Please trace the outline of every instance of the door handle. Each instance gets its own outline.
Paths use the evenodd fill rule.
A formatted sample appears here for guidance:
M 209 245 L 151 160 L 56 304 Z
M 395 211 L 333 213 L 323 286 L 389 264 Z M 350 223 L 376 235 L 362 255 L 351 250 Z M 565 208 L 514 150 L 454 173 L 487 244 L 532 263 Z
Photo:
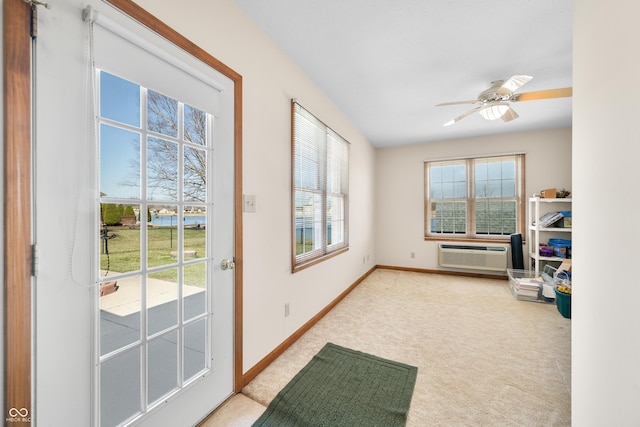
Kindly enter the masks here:
M 235 267 L 235 262 L 232 260 L 227 259 L 223 259 L 221 262 L 221 266 L 222 270 L 234 269 Z

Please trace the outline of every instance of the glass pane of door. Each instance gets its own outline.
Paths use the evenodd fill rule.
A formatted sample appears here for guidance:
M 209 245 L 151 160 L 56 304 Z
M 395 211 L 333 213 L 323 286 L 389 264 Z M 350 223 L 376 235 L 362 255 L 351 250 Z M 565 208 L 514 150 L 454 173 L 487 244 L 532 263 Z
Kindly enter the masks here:
M 134 416 L 142 411 L 140 374 L 141 370 L 141 347 L 135 348 L 122 352 L 116 356 L 101 363 L 100 370 L 100 397 L 101 409 L 100 414 L 101 426 L 115 426 Z
M 153 403 L 177 388 L 179 384 L 178 357 L 178 333 L 174 330 L 154 339 L 149 342 L 148 349 L 148 404 Z
M 99 302 L 100 314 L 100 412 L 103 426 L 115 425 L 147 410 L 210 368 L 210 347 L 208 309 L 209 240 L 207 166 L 210 147 L 206 113 L 160 93 L 99 70 L 101 116 L 99 120 L 100 168 L 100 248 L 100 268 L 101 294 Z

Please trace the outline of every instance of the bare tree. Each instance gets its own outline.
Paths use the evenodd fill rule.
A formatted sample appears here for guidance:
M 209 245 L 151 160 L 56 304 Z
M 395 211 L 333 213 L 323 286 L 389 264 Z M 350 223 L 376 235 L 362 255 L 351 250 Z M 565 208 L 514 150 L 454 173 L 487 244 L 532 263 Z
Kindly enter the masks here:
M 207 117 L 206 112 L 184 104 L 183 113 L 183 135 L 179 135 L 178 116 L 179 106 L 177 101 L 159 93 L 148 90 L 147 115 L 148 129 L 153 132 L 173 138 L 180 138 L 184 141 L 194 145 L 183 145 L 183 153 L 179 152 L 180 145 L 173 140 L 156 137 L 149 138 L 147 146 L 147 183 L 151 197 L 163 199 L 176 200 L 179 186 L 182 186 L 184 201 L 206 202 L 207 154 L 204 148 L 207 139 Z M 183 162 L 183 183 L 178 182 L 178 166 L 181 158 Z

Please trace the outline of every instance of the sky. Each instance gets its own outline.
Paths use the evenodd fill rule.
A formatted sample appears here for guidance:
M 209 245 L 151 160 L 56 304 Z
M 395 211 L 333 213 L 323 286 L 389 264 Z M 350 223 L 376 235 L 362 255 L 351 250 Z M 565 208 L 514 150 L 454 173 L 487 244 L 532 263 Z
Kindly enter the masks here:
M 155 137 L 149 138 L 147 166 L 149 170 L 149 176 L 162 176 L 162 186 L 148 184 L 147 198 L 156 200 L 177 201 L 177 196 L 178 144 L 176 140 L 179 126 L 178 121 L 179 104 L 176 100 L 149 89 L 145 92 L 143 87 L 102 70 L 99 74 L 100 90 L 100 191 L 104 197 L 120 199 L 141 199 L 140 162 L 142 137 L 141 126 L 158 134 L 167 135 L 167 139 Z M 195 144 L 202 146 L 206 145 L 206 113 L 184 104 L 184 121 L 185 137 Z M 184 179 L 192 183 L 188 190 L 195 191 L 206 191 L 206 183 L 199 173 L 202 166 L 201 162 L 195 162 L 196 174 L 187 168 L 195 158 L 206 159 L 206 152 L 185 145 L 185 164 Z M 197 197 L 190 197 L 185 186 L 185 200 L 202 200 L 207 197 L 195 192 Z M 157 107 L 146 109 L 143 100 L 148 98 L 149 106 Z M 141 93 L 146 93 L 148 97 L 142 97 Z M 143 119 L 148 123 L 141 123 Z
M 139 171 L 137 185 L 123 185 L 123 183 L 135 184 L 135 173 L 132 175 L 132 165 L 139 163 L 141 134 L 102 123 L 100 127 L 100 191 L 107 197 L 140 199 Z M 100 116 L 136 127 L 140 127 L 140 86 L 112 75 L 101 70 L 100 75 Z

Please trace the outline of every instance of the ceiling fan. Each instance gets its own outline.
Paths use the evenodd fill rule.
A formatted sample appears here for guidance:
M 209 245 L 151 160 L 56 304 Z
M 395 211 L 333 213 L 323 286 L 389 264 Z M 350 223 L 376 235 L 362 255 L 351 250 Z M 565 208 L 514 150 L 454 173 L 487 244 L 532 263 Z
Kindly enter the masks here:
M 513 93 L 518 89 L 533 78 L 532 76 L 522 75 L 514 75 L 506 81 L 500 80 L 492 82 L 488 88 L 479 94 L 477 100 L 441 103 L 435 106 L 441 106 L 465 104 L 477 104 L 478 106 L 458 116 L 443 125 L 448 126 L 476 112 L 488 120 L 495 120 L 500 118 L 506 122 L 516 119 L 520 116 L 510 107 L 510 102 L 516 102 L 554 98 L 567 97 L 572 96 L 572 87 L 536 91 L 523 93 Z

